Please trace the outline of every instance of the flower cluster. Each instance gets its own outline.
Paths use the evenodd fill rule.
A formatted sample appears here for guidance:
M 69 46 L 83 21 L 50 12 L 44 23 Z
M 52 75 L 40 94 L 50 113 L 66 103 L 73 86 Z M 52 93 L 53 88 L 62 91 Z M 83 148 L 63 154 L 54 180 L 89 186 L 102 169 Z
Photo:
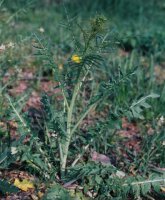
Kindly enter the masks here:
M 6 50 L 6 48 L 13 48 L 14 47 L 14 43 L 13 42 L 9 42 L 9 43 L 5 45 L 3 44 L 0 45 L 0 52 L 2 52 Z

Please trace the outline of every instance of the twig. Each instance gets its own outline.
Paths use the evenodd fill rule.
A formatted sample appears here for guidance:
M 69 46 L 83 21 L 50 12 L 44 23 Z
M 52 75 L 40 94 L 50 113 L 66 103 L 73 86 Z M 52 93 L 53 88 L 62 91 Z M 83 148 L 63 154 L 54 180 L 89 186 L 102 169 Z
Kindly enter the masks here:
M 13 103 L 11 101 L 10 97 L 7 95 L 4 96 L 8 99 L 8 100 L 10 104 L 10 105 L 17 116 L 22 124 L 23 124 L 24 127 L 28 127 L 27 126 L 23 119 L 22 118 L 13 105 Z
M 87 145 L 83 148 L 84 151 L 82 153 L 78 154 L 77 158 L 75 159 L 71 166 L 74 167 L 75 165 L 83 155 L 88 148 L 89 146 L 89 144 Z
M 129 185 L 139 185 L 149 183 L 161 182 L 165 182 L 165 178 L 161 179 L 149 180 L 144 181 L 134 182 Z M 127 186 L 130 184 L 123 184 L 123 186 Z

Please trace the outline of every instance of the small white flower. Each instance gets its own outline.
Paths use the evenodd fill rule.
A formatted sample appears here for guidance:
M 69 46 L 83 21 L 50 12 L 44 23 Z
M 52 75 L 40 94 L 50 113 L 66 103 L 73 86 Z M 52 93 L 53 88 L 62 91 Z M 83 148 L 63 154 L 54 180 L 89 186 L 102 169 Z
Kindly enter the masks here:
M 162 126 L 164 124 L 165 120 L 164 121 L 164 116 L 161 116 L 158 121 L 158 126 Z
M 0 47 L 0 52 L 3 51 L 5 51 L 6 47 L 4 44 L 1 44 Z
M 17 153 L 18 151 L 16 147 L 11 147 L 11 154 L 13 155 Z
M 164 116 L 161 116 L 160 119 L 161 122 L 164 123 Z
M 46 173 L 44 174 L 45 178 L 49 178 L 51 177 L 47 174 L 49 173 Z
M 126 176 L 126 174 L 122 171 L 118 171 L 117 169 L 116 175 L 117 177 L 122 178 Z
M 9 42 L 7 45 L 8 48 L 13 48 L 14 47 L 14 43 L 13 42 Z
M 39 32 L 44 33 L 45 31 L 43 27 L 40 27 L 39 30 Z
M 53 132 L 51 136 L 54 137 L 56 137 L 58 135 L 54 133 Z

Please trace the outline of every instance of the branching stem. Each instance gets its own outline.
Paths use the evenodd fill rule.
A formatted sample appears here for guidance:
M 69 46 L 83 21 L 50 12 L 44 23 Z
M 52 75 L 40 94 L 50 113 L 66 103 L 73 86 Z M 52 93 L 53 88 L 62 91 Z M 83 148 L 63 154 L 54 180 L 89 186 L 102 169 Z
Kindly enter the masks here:
M 73 113 L 77 96 L 81 88 L 83 82 L 84 82 L 87 75 L 89 71 L 87 71 L 83 77 L 82 80 L 78 80 L 78 81 L 74 88 L 73 93 L 73 94 L 70 105 L 67 106 L 67 127 L 66 134 L 67 134 L 65 139 L 61 145 L 60 143 L 60 147 L 61 165 L 61 175 L 65 173 L 67 159 L 69 147 L 73 133 L 74 133 L 79 125 L 85 117 L 91 110 L 94 106 L 93 105 L 89 107 L 89 108 L 80 118 L 73 128 L 72 130 L 72 127 Z M 66 98 L 64 92 L 63 94 L 64 98 Z M 67 98 L 66 101 L 67 103 Z

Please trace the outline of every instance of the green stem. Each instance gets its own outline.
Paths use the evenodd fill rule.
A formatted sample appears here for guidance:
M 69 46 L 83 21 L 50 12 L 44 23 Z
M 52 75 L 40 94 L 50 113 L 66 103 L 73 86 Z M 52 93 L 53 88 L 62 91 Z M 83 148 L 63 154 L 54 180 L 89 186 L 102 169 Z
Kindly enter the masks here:
M 79 91 L 80 86 L 80 82 L 78 82 L 75 87 L 74 90 L 72 98 L 70 105 L 69 109 L 68 107 L 67 120 L 67 136 L 65 141 L 61 148 L 62 151 L 61 156 L 62 154 L 61 165 L 61 173 L 63 174 L 65 172 L 66 164 L 68 153 L 69 146 L 70 144 L 72 134 L 71 136 L 71 134 L 72 118 L 74 106 L 77 95 Z
M 62 152 L 60 152 L 61 158 L 61 174 L 64 174 L 66 166 L 67 159 L 69 147 L 73 133 L 74 133 L 78 126 L 87 114 L 91 109 L 91 108 L 87 110 L 76 124 L 73 129 L 74 130 L 71 130 L 72 126 L 72 122 L 73 112 L 75 104 L 76 98 L 79 92 L 83 82 L 85 79 L 89 71 L 87 71 L 81 81 L 78 81 L 78 82 L 75 87 L 73 93 L 72 99 L 70 104 L 71 105 L 66 107 L 68 108 L 67 111 L 68 111 L 67 116 L 67 136 L 65 141 L 62 145 L 61 143 L 61 148 L 60 148 Z
M 71 135 L 75 132 L 77 128 L 83 120 L 87 115 L 96 105 L 96 103 L 92 105 L 86 110 L 86 112 L 82 114 L 82 115 L 78 121 L 73 128 L 71 132 Z
M 22 124 L 23 124 L 24 127 L 28 127 L 27 126 L 23 119 L 13 105 L 13 103 L 11 101 L 10 97 L 7 95 L 5 95 L 8 100 L 10 104 L 10 105 L 17 116 Z
M 67 109 L 69 109 L 69 105 L 65 94 L 64 89 L 61 84 L 59 81 L 59 85 L 64 99 L 64 108 L 66 104 Z

